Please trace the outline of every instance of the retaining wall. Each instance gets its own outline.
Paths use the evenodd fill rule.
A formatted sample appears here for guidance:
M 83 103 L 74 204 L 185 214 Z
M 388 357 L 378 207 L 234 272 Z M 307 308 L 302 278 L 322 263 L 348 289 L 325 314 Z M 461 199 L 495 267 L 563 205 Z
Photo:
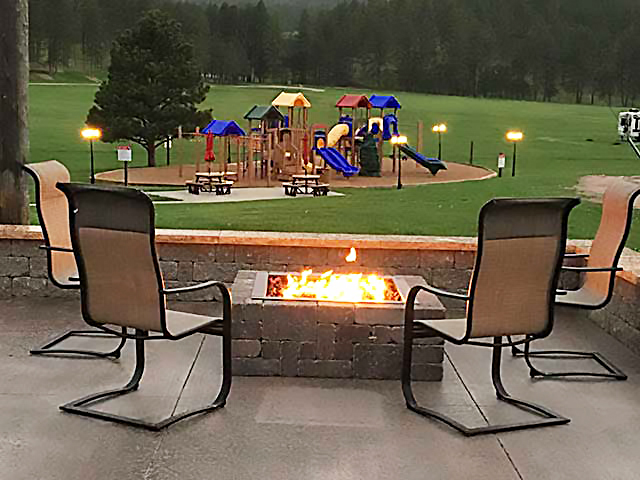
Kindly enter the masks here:
M 157 245 L 165 282 L 168 287 L 184 286 L 214 279 L 224 281 L 231 286 L 239 270 L 297 271 L 307 266 L 321 272 L 326 270 L 347 271 L 354 268 L 353 264 L 347 265 L 344 259 L 352 245 L 358 249 L 358 259 L 354 265 L 364 270 L 394 275 L 419 275 L 434 286 L 461 292 L 467 289 L 475 255 L 476 239 L 467 237 L 376 236 L 364 235 L 213 231 L 157 230 Z M 77 292 L 55 288 L 47 278 L 46 255 L 39 247 L 42 243 L 41 228 L 34 226 L 0 226 L 0 297 L 22 296 L 45 297 L 76 296 Z M 609 306 L 590 315 L 592 320 L 632 349 L 640 353 L 640 294 L 639 288 L 640 254 L 626 249 L 620 264 L 626 270 L 617 275 L 614 298 Z M 206 301 L 214 299 L 211 292 L 180 295 L 182 301 Z M 562 288 L 576 288 L 580 280 L 576 274 L 563 277 Z M 569 251 L 588 251 L 589 241 L 571 241 Z M 450 312 L 460 308 L 459 303 L 443 300 Z

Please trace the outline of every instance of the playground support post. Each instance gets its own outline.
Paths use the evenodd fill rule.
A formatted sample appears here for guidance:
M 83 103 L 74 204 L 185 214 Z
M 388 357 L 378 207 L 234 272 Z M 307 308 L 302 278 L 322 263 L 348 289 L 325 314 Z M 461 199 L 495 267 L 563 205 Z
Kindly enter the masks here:
M 416 147 L 417 151 L 422 152 L 423 150 L 424 142 L 423 144 L 424 130 L 424 125 L 423 121 L 418 121 L 417 128 L 417 145 Z M 416 163 L 416 168 L 418 168 L 420 164 Z

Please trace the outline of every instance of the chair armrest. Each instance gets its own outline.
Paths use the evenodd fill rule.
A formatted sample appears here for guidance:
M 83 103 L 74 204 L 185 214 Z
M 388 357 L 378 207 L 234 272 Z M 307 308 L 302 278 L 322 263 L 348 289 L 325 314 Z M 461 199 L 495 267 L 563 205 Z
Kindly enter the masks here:
M 581 272 L 612 272 L 623 271 L 623 267 L 577 267 L 563 266 L 562 269 L 563 270 Z
M 568 291 L 566 290 L 556 290 L 556 295 L 567 295 L 568 293 Z
M 56 247 L 50 246 L 42 245 L 38 248 L 49 251 L 60 252 L 73 253 L 73 249 L 69 248 L 61 247 Z
M 437 296 L 441 296 L 454 299 L 468 301 L 470 297 L 468 295 L 460 294 L 443 290 L 429 285 L 423 286 L 425 285 L 417 285 L 411 289 L 419 289 L 427 291 Z
M 175 294 L 191 292 L 198 291 L 204 289 L 215 287 L 219 289 L 227 289 L 226 285 L 220 282 L 216 281 L 210 281 L 199 284 L 185 287 L 174 288 L 172 289 L 163 289 L 163 294 Z

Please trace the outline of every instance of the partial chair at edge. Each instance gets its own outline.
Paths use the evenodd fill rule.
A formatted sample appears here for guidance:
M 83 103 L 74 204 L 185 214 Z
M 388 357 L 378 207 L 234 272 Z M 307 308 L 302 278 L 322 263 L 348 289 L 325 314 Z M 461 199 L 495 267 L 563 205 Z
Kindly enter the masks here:
M 640 192 L 640 184 L 619 178 L 608 187 L 604 194 L 601 221 L 589 254 L 566 254 L 564 258 L 587 258 L 586 267 L 574 267 L 564 266 L 562 270 L 585 273 L 585 281 L 578 290 L 560 291 L 556 297 L 556 305 L 585 310 L 595 310 L 603 308 L 611 301 L 614 292 L 616 272 L 623 270 L 618 264 L 628 238 L 633 216 L 634 203 Z M 524 356 L 530 371 L 530 377 L 537 378 L 590 377 L 626 380 L 628 376 L 599 352 L 558 350 L 536 350 L 527 352 L 513 346 L 511 354 Z M 592 359 L 608 372 L 581 371 L 563 372 L 545 372 L 536 367 L 531 360 L 535 357 L 546 358 L 557 358 Z
M 71 240 L 80 278 L 82 313 L 87 324 L 113 335 L 135 340 L 136 364 L 131 380 L 123 387 L 86 396 L 60 407 L 63 411 L 150 430 L 157 431 L 188 417 L 213 411 L 224 406 L 230 391 L 232 379 L 231 362 L 231 299 L 229 291 L 223 283 L 212 281 L 182 288 L 165 289 L 155 246 L 154 207 L 148 196 L 136 189 L 99 187 L 73 184 L 57 184 L 67 197 L 70 209 Z M 212 403 L 203 407 L 170 416 L 158 422 L 152 422 L 91 409 L 92 405 L 138 390 L 145 366 L 145 342 L 156 340 L 178 340 L 197 333 L 222 336 L 222 380 L 220 389 Z M 191 292 L 209 288 L 217 288 L 222 296 L 222 317 L 213 317 L 166 310 L 166 295 Z M 123 327 L 121 334 L 111 325 Z M 136 333 L 127 333 L 130 328 Z
M 69 182 L 70 176 L 65 166 L 54 160 L 24 165 L 24 170 L 34 179 L 36 200 L 36 208 L 45 244 L 41 248 L 46 250 L 48 276 L 52 284 L 58 288 L 76 290 L 80 288 L 79 278 L 71 244 L 69 225 L 68 204 L 64 195 L 55 188 L 57 182 Z M 119 358 L 126 339 L 119 336 L 114 337 L 110 333 L 95 330 L 70 330 L 54 338 L 41 347 L 29 351 L 34 355 L 72 355 L 105 358 Z M 117 347 L 111 351 L 102 351 L 60 348 L 62 342 L 73 337 L 115 339 L 119 341 Z
M 531 341 L 551 334 L 554 316 L 554 299 L 566 244 L 568 214 L 580 202 L 576 198 L 546 198 L 541 199 L 495 199 L 487 203 L 480 211 L 477 254 L 468 295 L 453 293 L 429 286 L 413 286 L 406 301 L 405 314 L 402 377 L 402 388 L 407 407 L 418 414 L 438 420 L 469 436 L 565 424 L 570 420 L 542 406 L 510 396 L 503 386 L 501 375 L 501 360 L 502 348 L 522 343 L 527 351 Z M 498 399 L 541 417 L 532 421 L 499 425 L 490 425 L 484 413 L 480 412 L 487 422 L 486 426 L 470 427 L 442 413 L 419 405 L 412 390 L 411 376 L 413 339 L 437 336 L 456 345 L 470 345 L 490 347 L 493 351 L 491 370 L 492 381 Z M 466 318 L 439 320 L 415 320 L 414 304 L 417 296 L 422 290 L 441 296 L 464 301 L 467 308 Z M 503 336 L 524 335 L 524 339 L 516 342 L 503 343 Z M 488 337 L 494 340 L 479 340 Z

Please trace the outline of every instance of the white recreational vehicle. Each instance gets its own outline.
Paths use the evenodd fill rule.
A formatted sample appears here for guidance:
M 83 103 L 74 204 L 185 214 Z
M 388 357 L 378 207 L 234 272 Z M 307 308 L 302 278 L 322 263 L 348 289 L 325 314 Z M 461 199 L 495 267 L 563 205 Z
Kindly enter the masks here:
M 621 112 L 618 117 L 618 132 L 620 140 L 623 141 L 629 138 L 636 142 L 640 141 L 640 109 L 633 108 L 625 112 Z

